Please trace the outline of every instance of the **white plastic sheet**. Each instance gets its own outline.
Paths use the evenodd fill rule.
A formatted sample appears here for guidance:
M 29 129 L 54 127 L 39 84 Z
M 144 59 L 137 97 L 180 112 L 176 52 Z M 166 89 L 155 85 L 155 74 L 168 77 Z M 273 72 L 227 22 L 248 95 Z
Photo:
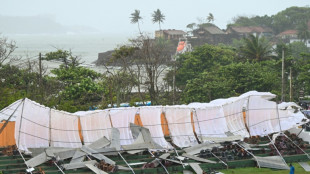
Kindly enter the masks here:
M 188 147 L 197 144 L 197 141 L 194 134 L 192 125 L 191 120 L 191 109 L 189 108 L 175 107 L 171 106 L 173 107 L 166 107 L 165 110 L 165 115 L 167 120 L 170 133 L 172 137 L 173 143 L 179 147 L 183 148 L 184 147 Z
M 223 105 L 223 109 L 227 124 L 228 130 L 235 135 L 240 135 L 243 137 L 249 137 L 249 134 L 245 126 L 243 115 L 243 109 L 244 105 L 247 101 L 247 98 L 243 98 L 235 100 L 233 102 Z
M 51 112 L 51 146 L 54 147 L 64 147 L 77 148 L 82 147 L 82 145 L 79 134 L 78 123 L 79 121 L 78 116 L 65 112 L 52 109 Z
M 102 110 L 100 111 L 95 111 L 87 112 L 87 114 L 83 116 L 80 116 L 81 125 L 82 129 L 82 133 L 84 141 L 85 146 L 86 145 L 90 144 L 103 137 L 104 136 L 109 139 L 110 139 L 109 131 L 111 127 L 111 123 L 110 121 L 109 114 L 108 110 Z M 74 114 L 77 115 L 77 113 Z
M 110 109 L 110 117 L 112 122 L 112 126 L 115 128 L 118 128 L 120 132 L 120 144 L 122 145 L 126 145 L 130 144 L 134 141 L 133 137 L 131 133 L 130 127 L 129 123 L 134 123 L 135 116 L 138 110 L 138 108 L 132 108 L 134 107 L 130 108 Z
M 143 127 L 145 127 L 149 129 L 153 140 L 158 144 L 164 148 L 165 148 L 169 149 L 173 147 L 165 140 L 163 130 L 162 131 L 161 119 L 162 107 L 141 107 L 140 110 L 140 116 Z
M 3 121 L 8 120 L 8 119 L 12 114 L 12 116 L 9 121 L 16 121 L 16 117 L 21 113 L 15 112 L 13 112 L 17 109 L 16 108 L 20 107 L 23 100 L 21 99 L 19 100 L 18 100 L 13 103 L 2 110 L 0 112 L 0 122 Z
M 226 137 L 225 131 L 226 133 L 228 130 L 226 120 L 224 116 L 223 108 L 220 106 L 207 106 L 209 107 L 202 108 L 198 108 L 193 111 L 194 117 L 195 127 L 195 131 L 198 137 L 198 138 L 205 137 Z
M 281 130 L 287 130 L 297 126 L 300 125 L 304 124 L 306 119 L 303 113 L 299 110 L 300 108 L 299 106 L 292 102 L 284 102 L 278 105 L 279 115 L 281 126 Z
M 250 132 L 251 136 L 258 136 L 256 135 L 262 136 L 270 133 L 279 131 L 279 121 L 277 111 L 277 105 L 275 102 L 271 101 L 265 99 L 260 96 L 250 96 L 249 99 L 248 106 L 248 110 L 246 113 L 247 122 Z
M 19 149 L 24 151 L 28 151 L 28 148 L 32 148 L 49 147 L 49 122 L 50 108 L 45 107 L 34 102 L 28 99 L 25 99 L 18 109 L 16 113 L 18 115 L 16 119 L 15 128 L 15 136 L 16 144 Z

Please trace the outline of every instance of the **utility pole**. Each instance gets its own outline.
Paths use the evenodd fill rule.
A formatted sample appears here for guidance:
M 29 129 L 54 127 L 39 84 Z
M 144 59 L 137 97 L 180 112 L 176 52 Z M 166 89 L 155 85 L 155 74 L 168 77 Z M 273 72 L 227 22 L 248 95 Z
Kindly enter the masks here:
M 39 78 L 40 82 L 40 86 L 41 86 L 42 76 L 42 60 L 41 53 L 39 53 L 39 73 L 40 77 L 39 75 L 40 80 Z
M 292 102 L 292 69 L 290 66 L 290 102 Z
M 43 90 L 42 87 L 43 89 L 42 80 L 42 56 L 40 52 L 39 55 L 39 91 L 41 95 L 41 101 L 43 101 Z
M 285 101 L 284 86 L 284 45 L 282 48 L 282 82 L 281 97 L 281 102 L 284 102 Z
M 172 83 L 173 87 L 173 106 L 175 103 L 175 96 L 176 90 L 175 83 L 176 69 L 176 64 L 175 66 L 176 62 L 176 57 L 172 58 L 174 59 L 173 62 L 173 85 Z

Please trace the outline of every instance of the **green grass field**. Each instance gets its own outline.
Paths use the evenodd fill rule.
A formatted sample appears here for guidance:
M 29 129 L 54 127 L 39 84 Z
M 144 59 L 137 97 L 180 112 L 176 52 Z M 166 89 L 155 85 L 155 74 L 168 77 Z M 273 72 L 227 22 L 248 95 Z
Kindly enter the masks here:
M 289 170 L 276 170 L 265 168 L 259 168 L 250 167 L 246 168 L 239 168 L 235 169 L 221 170 L 219 171 L 225 174 L 253 174 L 251 173 L 260 174 L 270 174 L 268 173 L 277 174 L 289 174 Z M 295 168 L 295 174 L 310 174 L 310 172 L 306 172 L 298 163 L 292 163 Z M 309 161 L 308 163 L 310 164 Z

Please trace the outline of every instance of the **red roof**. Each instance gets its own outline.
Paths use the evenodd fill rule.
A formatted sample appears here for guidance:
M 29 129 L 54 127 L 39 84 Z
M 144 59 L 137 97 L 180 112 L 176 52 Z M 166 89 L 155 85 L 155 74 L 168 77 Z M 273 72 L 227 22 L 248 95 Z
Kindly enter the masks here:
M 297 33 L 297 30 L 287 30 L 283 32 L 282 32 L 279 34 L 277 35 L 280 36 L 293 35 L 297 35 L 298 31 Z

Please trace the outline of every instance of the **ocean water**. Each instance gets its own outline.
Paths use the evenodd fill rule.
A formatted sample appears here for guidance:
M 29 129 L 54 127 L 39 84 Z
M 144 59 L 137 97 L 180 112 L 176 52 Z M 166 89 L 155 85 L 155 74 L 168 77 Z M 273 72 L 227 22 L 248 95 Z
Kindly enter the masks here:
M 79 56 L 82 62 L 85 62 L 85 64 L 89 64 L 95 61 L 98 57 L 98 53 L 107 51 L 115 48 L 120 45 L 126 44 L 129 38 L 124 35 L 115 35 L 93 34 L 63 34 L 51 35 L 43 34 L 33 35 L 35 34 L 27 35 L 9 35 L 1 34 L 10 40 L 14 40 L 18 48 L 12 54 L 20 56 L 24 59 L 37 57 L 41 51 L 42 55 L 48 52 L 55 51 L 58 49 L 71 50 L 74 56 Z

